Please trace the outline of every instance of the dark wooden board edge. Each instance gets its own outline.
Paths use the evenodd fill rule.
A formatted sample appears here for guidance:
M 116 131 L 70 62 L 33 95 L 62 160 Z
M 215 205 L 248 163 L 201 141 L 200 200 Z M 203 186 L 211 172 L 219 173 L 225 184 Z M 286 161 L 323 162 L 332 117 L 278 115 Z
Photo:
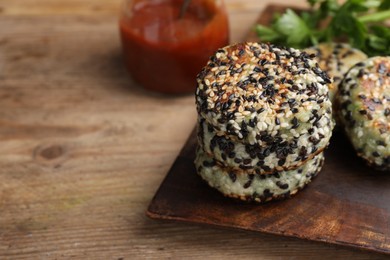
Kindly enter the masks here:
M 171 168 L 150 203 L 146 212 L 146 216 L 154 220 L 171 221 L 178 221 L 196 225 L 204 225 L 216 228 L 221 228 L 229 230 L 239 230 L 247 232 L 253 232 L 285 237 L 302 240 L 310 242 L 330 244 L 344 247 L 350 249 L 352 248 L 358 250 L 382 254 L 386 255 L 390 255 L 390 250 L 369 246 L 359 245 L 343 241 L 331 240 L 326 238 L 316 237 L 318 238 L 313 238 L 297 233 L 292 233 L 286 232 L 282 234 L 278 231 L 274 232 L 269 230 L 255 230 L 242 226 L 232 226 L 223 222 L 215 223 L 211 223 L 205 219 L 193 221 L 187 217 L 183 217 L 177 216 L 173 213 L 161 213 L 159 196 L 162 188 L 166 187 L 168 180 L 176 171 L 177 163 L 184 160 L 189 163 L 192 162 L 192 157 L 194 157 L 194 148 L 196 145 L 196 126 L 188 138 L 185 144 Z

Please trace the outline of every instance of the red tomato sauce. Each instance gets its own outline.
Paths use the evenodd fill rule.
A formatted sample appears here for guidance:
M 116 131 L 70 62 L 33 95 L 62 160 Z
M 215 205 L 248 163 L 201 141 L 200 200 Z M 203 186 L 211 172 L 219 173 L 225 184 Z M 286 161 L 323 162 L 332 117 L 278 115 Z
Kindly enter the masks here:
M 229 44 L 228 18 L 225 9 L 217 6 L 210 0 L 192 0 L 190 5 L 183 17 L 179 19 L 180 8 L 183 2 L 182 0 L 141 0 L 134 2 L 132 6 L 126 6 L 120 21 L 120 31 L 126 65 L 133 78 L 145 88 L 166 93 L 183 93 L 194 92 L 196 85 L 196 76 L 212 54 L 219 48 Z M 126 11 L 130 12 L 130 15 L 126 15 Z

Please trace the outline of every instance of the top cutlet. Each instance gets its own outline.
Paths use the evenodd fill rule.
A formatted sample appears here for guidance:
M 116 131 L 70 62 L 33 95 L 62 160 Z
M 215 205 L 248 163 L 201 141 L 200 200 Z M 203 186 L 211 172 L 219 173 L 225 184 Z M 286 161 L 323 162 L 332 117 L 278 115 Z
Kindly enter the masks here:
M 291 48 L 286 48 L 260 43 L 252 43 L 248 42 L 225 47 L 219 50 L 212 56 L 207 64 L 197 76 L 198 87 L 196 93 L 197 112 L 202 116 L 209 114 L 217 124 L 212 123 L 216 129 L 221 128 L 229 122 L 234 126 L 230 133 L 240 136 L 243 125 L 251 124 L 250 120 L 246 122 L 248 118 L 253 118 L 252 114 L 266 113 L 268 118 L 273 118 L 273 122 L 269 122 L 268 126 L 272 124 L 287 128 L 296 126 L 301 123 L 307 123 L 311 118 L 307 116 L 298 116 L 323 107 L 331 114 L 327 83 L 331 83 L 329 76 L 321 70 L 314 59 L 315 55 L 304 52 Z M 255 121 L 251 126 L 255 128 Z

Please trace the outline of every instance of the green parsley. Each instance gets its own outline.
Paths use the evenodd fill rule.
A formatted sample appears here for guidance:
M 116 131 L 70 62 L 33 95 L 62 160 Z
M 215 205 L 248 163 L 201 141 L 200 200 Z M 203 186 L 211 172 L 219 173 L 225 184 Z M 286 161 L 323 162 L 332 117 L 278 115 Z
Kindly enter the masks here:
M 390 55 L 390 28 L 385 24 L 390 18 L 390 0 L 347 0 L 343 4 L 339 4 L 337 0 L 308 0 L 311 7 L 310 12 L 302 12 L 298 14 L 291 9 L 287 9 L 285 13 L 276 15 L 269 27 L 261 25 L 256 26 L 257 35 L 263 41 L 298 48 L 306 48 L 318 44 L 319 42 L 342 41 L 348 41 L 352 46 L 361 50 L 370 56 L 374 56 L 378 55 L 383 56 Z

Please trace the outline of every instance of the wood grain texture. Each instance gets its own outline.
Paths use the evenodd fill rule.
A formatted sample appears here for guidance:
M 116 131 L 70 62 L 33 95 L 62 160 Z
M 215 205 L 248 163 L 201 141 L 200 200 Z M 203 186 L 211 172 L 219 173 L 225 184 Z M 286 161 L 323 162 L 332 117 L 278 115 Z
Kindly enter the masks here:
M 256 258 L 279 259 L 284 258 L 311 259 L 318 256 L 345 259 L 378 259 L 382 256 L 337 247 L 279 237 L 176 223 L 156 222 L 145 217 L 144 211 L 193 127 L 196 117 L 193 96 L 169 97 L 144 91 L 131 80 L 122 66 L 117 24 L 117 12 L 120 1 L 82 0 L 59 1 L 55 0 L 0 0 L 0 251 L 0 259 L 81 259 L 200 258 Z M 240 41 L 265 5 L 271 1 L 245 0 L 226 0 L 231 20 L 232 42 Z M 302 0 L 295 5 L 304 4 Z

